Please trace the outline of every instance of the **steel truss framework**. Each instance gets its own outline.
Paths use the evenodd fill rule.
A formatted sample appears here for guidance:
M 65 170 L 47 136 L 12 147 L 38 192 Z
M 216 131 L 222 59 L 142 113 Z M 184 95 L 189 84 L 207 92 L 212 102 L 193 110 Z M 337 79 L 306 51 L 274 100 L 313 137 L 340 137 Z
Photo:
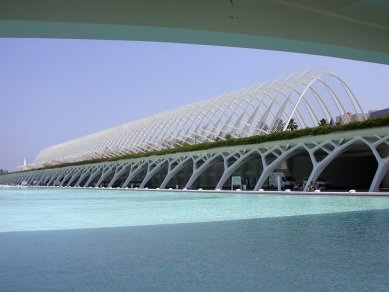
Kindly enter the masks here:
M 185 188 L 191 188 L 197 179 L 208 169 L 213 165 L 222 161 L 223 169 L 222 174 L 216 185 L 216 189 L 221 189 L 237 170 L 255 156 L 259 156 L 263 167 L 262 171 L 256 174 L 257 180 L 253 191 L 261 189 L 269 176 L 278 166 L 288 159 L 305 151 L 308 155 L 312 164 L 312 170 L 309 175 L 308 184 L 316 180 L 328 165 L 343 153 L 353 148 L 362 146 L 368 149 L 377 162 L 377 168 L 370 185 L 369 191 L 379 191 L 379 186 L 389 169 L 389 127 L 380 128 L 295 139 L 255 145 L 238 146 L 227 148 L 211 149 L 204 151 L 191 152 L 117 161 L 44 170 L 36 170 L 0 176 L 0 184 L 19 184 L 23 181 L 32 184 L 52 186 L 100 187 L 104 181 L 108 187 L 112 187 L 120 180 L 119 188 L 126 188 L 132 185 L 135 179 L 140 177 L 139 188 L 145 188 L 148 182 L 163 169 L 165 169 L 164 176 L 159 188 L 163 189 L 187 167 L 188 178 L 185 182 Z M 319 160 L 316 155 L 319 151 L 323 154 Z
M 218 96 L 109 129 L 50 147 L 43 149 L 29 167 L 33 168 L 75 162 L 126 154 L 165 149 L 183 145 L 227 139 L 231 137 L 244 137 L 287 130 L 289 123 L 294 122 L 299 128 L 316 127 L 322 118 L 329 121 L 341 116 L 343 122 L 349 122 L 352 116 L 357 120 L 364 119 L 363 111 L 350 88 L 337 75 L 326 69 L 314 68 L 243 89 Z

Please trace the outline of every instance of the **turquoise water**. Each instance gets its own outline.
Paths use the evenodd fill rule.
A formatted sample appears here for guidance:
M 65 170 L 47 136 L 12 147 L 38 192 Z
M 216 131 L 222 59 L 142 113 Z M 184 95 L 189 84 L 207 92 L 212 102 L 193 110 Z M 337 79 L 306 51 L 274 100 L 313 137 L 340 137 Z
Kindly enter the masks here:
M 100 190 L 92 189 L 36 189 L 20 188 L 18 189 L 0 189 L 0 232 L 11 231 L 59 230 L 70 229 L 152 225 L 206 222 L 277 217 L 322 214 L 356 211 L 385 209 L 389 209 L 389 198 L 344 196 L 340 197 L 330 196 L 262 195 L 216 193 L 139 191 Z
M 389 198 L 382 197 L 288 196 L 209 193 L 141 192 L 86 189 L 24 189 L 0 189 L 0 291 L 360 291 L 389 291 Z

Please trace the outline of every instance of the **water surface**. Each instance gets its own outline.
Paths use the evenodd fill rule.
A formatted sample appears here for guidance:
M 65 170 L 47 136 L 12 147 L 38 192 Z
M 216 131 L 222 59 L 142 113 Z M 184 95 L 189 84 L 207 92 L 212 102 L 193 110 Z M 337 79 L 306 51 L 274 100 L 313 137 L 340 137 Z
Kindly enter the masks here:
M 0 189 L 0 231 L 21 231 L 54 230 L 130 226 L 136 226 L 187 223 L 222 221 L 304 215 L 325 214 L 355 211 L 389 209 L 389 197 L 320 196 L 272 195 L 226 193 L 136 191 L 85 189 L 64 189 L 60 188 L 44 189 L 18 188 L 20 189 Z
M 177 193 L 82 190 L 54 190 L 25 189 L 21 190 L 0 190 L 0 291 L 283 291 L 389 291 L 389 206 L 387 198 L 353 197 L 268 196 L 195 193 Z

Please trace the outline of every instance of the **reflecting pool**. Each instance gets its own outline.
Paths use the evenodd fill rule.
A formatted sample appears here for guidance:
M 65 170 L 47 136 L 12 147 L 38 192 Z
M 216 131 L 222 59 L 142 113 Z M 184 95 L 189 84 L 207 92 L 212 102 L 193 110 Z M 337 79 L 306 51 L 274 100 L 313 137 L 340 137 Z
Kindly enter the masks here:
M 341 290 L 346 291 L 367 290 L 384 291 L 389 289 L 389 197 L 321 196 L 267 195 L 212 193 L 140 191 L 81 189 L 0 189 L 0 291 L 108 291 L 296 291 L 307 290 L 322 291 Z

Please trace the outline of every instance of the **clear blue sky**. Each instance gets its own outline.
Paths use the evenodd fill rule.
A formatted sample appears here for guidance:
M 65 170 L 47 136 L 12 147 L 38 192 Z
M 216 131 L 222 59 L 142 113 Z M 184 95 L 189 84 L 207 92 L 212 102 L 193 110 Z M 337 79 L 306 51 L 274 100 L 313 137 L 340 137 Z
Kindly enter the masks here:
M 163 111 L 253 84 L 315 66 L 326 67 L 334 71 L 349 84 L 365 110 L 378 109 L 389 107 L 389 66 L 332 58 L 290 53 L 249 49 L 162 43 L 118 41 L 29 39 L 0 39 L 0 168 L 14 170 L 24 156 L 31 163 L 41 149 L 62 142 Z

